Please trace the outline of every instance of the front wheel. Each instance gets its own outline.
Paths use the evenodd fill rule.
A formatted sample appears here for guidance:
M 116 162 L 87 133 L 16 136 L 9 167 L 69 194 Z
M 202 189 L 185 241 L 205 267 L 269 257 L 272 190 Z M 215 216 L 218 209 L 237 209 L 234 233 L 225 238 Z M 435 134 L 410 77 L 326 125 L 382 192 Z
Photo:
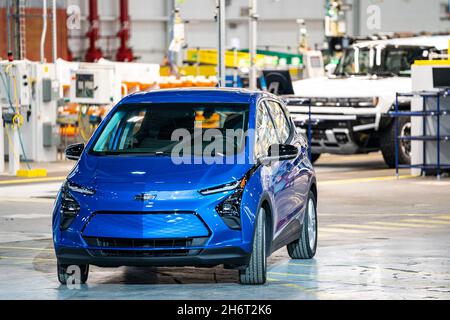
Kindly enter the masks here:
M 383 157 L 387 165 L 391 168 L 395 168 L 396 163 L 395 162 L 395 122 L 393 122 L 386 130 L 381 136 L 380 141 L 380 145 Z M 398 164 L 411 164 L 411 141 L 403 139 L 399 140 L 398 151 Z M 406 117 L 399 117 L 398 120 L 398 135 L 404 137 L 411 137 L 411 120 Z
M 316 252 L 317 244 L 317 219 L 316 200 L 314 194 L 310 190 L 307 205 L 303 220 L 303 224 L 301 230 L 300 238 L 297 240 L 287 245 L 288 255 L 293 259 L 309 259 L 313 258 Z
M 265 209 L 261 208 L 258 214 L 251 256 L 249 264 L 245 269 L 239 271 L 239 280 L 241 284 L 252 285 L 264 284 L 266 282 L 267 266 L 267 253 L 266 230 L 266 214 Z

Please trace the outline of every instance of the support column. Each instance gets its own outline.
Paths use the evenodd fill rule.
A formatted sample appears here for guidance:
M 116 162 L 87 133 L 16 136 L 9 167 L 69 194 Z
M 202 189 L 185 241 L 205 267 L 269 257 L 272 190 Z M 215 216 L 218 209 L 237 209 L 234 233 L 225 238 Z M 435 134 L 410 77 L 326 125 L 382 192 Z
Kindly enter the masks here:
M 217 11 L 218 33 L 218 78 L 220 87 L 226 87 L 226 80 L 225 57 L 225 26 L 225 0 L 218 0 L 217 5 Z
M 120 0 L 120 29 L 118 33 L 118 36 L 120 40 L 120 46 L 117 53 L 116 57 L 116 61 L 131 62 L 134 60 L 134 55 L 132 50 L 128 44 L 130 36 L 130 21 L 128 4 L 128 0 Z
M 1 114 L 0 116 L 0 174 L 2 174 L 4 172 L 5 168 L 5 163 L 4 159 L 5 155 L 4 142 L 4 133 L 3 120 Z
M 21 50 L 20 45 L 21 41 L 20 40 L 20 0 L 12 0 L 13 2 L 13 9 L 14 15 L 13 13 L 14 29 L 14 38 L 13 36 L 14 42 L 14 57 L 16 57 L 16 59 L 21 59 L 20 54 Z
M 11 41 L 12 38 L 11 33 L 12 33 L 11 28 L 11 0 L 7 0 L 6 5 L 6 10 L 7 28 L 7 52 L 13 52 Z
M 55 65 L 56 65 L 57 58 L 57 17 L 56 0 L 52 0 L 52 60 Z
M 90 25 L 87 35 L 89 39 L 89 47 L 86 54 L 85 60 L 88 62 L 95 62 L 102 58 L 103 54 L 101 50 L 97 47 L 97 42 L 99 38 L 100 34 L 99 26 L 100 22 L 98 12 L 98 5 L 97 0 L 89 0 L 89 14 L 88 18 Z
M 353 0 L 352 11 L 353 17 L 352 21 L 353 27 L 352 25 L 353 32 L 353 36 L 359 36 L 361 32 L 361 5 L 360 0 Z
M 257 69 L 256 64 L 257 42 L 257 18 L 258 20 L 257 11 L 257 0 L 249 0 L 249 49 L 250 59 L 249 82 L 249 90 L 257 90 Z

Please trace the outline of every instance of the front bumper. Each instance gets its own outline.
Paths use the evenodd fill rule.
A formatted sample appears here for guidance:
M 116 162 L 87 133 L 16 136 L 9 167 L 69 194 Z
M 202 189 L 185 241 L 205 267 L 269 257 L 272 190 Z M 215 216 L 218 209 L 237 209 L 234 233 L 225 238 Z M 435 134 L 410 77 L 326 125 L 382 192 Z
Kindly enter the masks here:
M 103 256 L 99 255 L 93 250 L 82 248 L 59 247 L 55 249 L 57 259 L 60 264 L 75 265 L 88 264 L 103 267 L 136 266 L 184 266 L 211 267 L 223 264 L 229 266 L 238 267 L 248 265 L 250 258 L 250 254 L 238 247 L 230 247 L 213 249 L 191 250 L 189 251 L 199 251 L 183 256 L 145 256 L 145 250 L 138 250 L 142 252 L 133 256 L 129 250 L 122 250 L 129 253 L 125 255 L 109 256 Z M 152 250 L 153 253 L 158 250 Z
M 309 107 L 301 106 L 287 106 L 298 130 L 306 136 L 308 135 L 308 124 L 311 119 L 311 147 L 313 153 L 355 154 L 355 153 L 372 151 L 378 149 L 371 145 L 369 139 L 372 134 L 377 132 L 380 121 L 379 115 L 373 110 L 364 111 L 351 108 L 341 108 L 340 112 L 335 112 L 337 108 L 321 107 L 315 107 L 311 108 L 311 118 L 309 115 Z
M 206 196 L 198 196 L 193 200 L 169 201 L 155 201 L 151 211 L 145 211 L 144 204 L 127 201 L 128 211 L 112 211 L 113 207 L 118 207 L 111 197 L 102 202 L 103 195 L 99 192 L 94 196 L 86 196 L 71 192 L 72 197 L 80 204 L 80 211 L 66 230 L 61 230 L 60 223 L 61 196 L 58 196 L 53 215 L 53 238 L 56 256 L 61 264 L 91 264 L 101 266 L 213 266 L 223 264 L 233 266 L 248 265 L 251 249 L 255 218 L 247 214 L 241 216 L 242 230 L 234 230 L 229 228 L 215 210 L 216 205 L 227 197 L 229 193 Z M 257 204 L 255 196 L 250 198 L 245 192 L 241 204 L 242 212 L 255 212 Z M 189 209 L 185 211 L 173 211 L 172 207 L 182 207 Z

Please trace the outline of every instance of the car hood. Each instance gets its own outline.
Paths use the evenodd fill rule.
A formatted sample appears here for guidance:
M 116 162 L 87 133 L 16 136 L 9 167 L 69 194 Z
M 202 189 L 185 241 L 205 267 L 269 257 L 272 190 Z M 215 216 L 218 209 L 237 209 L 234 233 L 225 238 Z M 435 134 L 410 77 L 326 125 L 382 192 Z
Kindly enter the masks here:
M 364 77 L 356 77 L 340 78 L 333 78 L 321 77 L 295 81 L 293 85 L 295 95 L 308 98 L 311 97 L 360 97 L 395 96 L 395 92 L 410 92 L 412 87 L 411 79 L 406 77 L 379 77 L 375 79 L 371 77 Z
M 142 190 L 169 191 L 198 190 L 231 182 L 242 178 L 251 167 L 249 164 L 175 164 L 170 157 L 108 156 L 100 157 L 88 155 L 82 157 L 68 178 L 72 182 L 89 187 L 106 189 L 113 188 L 126 188 L 138 191 Z

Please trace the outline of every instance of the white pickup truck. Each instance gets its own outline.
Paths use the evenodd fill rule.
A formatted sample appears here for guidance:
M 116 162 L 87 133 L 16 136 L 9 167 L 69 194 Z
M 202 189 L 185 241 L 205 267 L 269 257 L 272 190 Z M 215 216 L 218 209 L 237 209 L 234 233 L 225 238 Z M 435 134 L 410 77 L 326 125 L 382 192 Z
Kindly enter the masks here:
M 422 60 L 445 53 L 449 46 L 450 36 L 428 36 L 424 37 L 405 38 L 360 42 L 346 49 L 338 64 L 334 70 L 329 70 L 329 76 L 296 81 L 293 85 L 293 95 L 284 96 L 289 110 L 299 130 L 306 134 L 308 126 L 308 107 L 305 99 L 311 101 L 312 135 L 311 148 L 314 161 L 318 159 L 321 153 L 346 154 L 366 153 L 381 150 L 386 163 L 391 167 L 395 166 L 393 119 L 387 115 L 394 108 L 396 92 L 412 92 L 411 65 L 415 60 Z M 399 163 L 410 163 L 410 142 L 404 140 L 399 149 Z M 399 134 L 405 136 L 410 135 L 411 126 L 409 117 L 399 120 Z M 400 99 L 400 110 L 409 110 L 410 100 Z

